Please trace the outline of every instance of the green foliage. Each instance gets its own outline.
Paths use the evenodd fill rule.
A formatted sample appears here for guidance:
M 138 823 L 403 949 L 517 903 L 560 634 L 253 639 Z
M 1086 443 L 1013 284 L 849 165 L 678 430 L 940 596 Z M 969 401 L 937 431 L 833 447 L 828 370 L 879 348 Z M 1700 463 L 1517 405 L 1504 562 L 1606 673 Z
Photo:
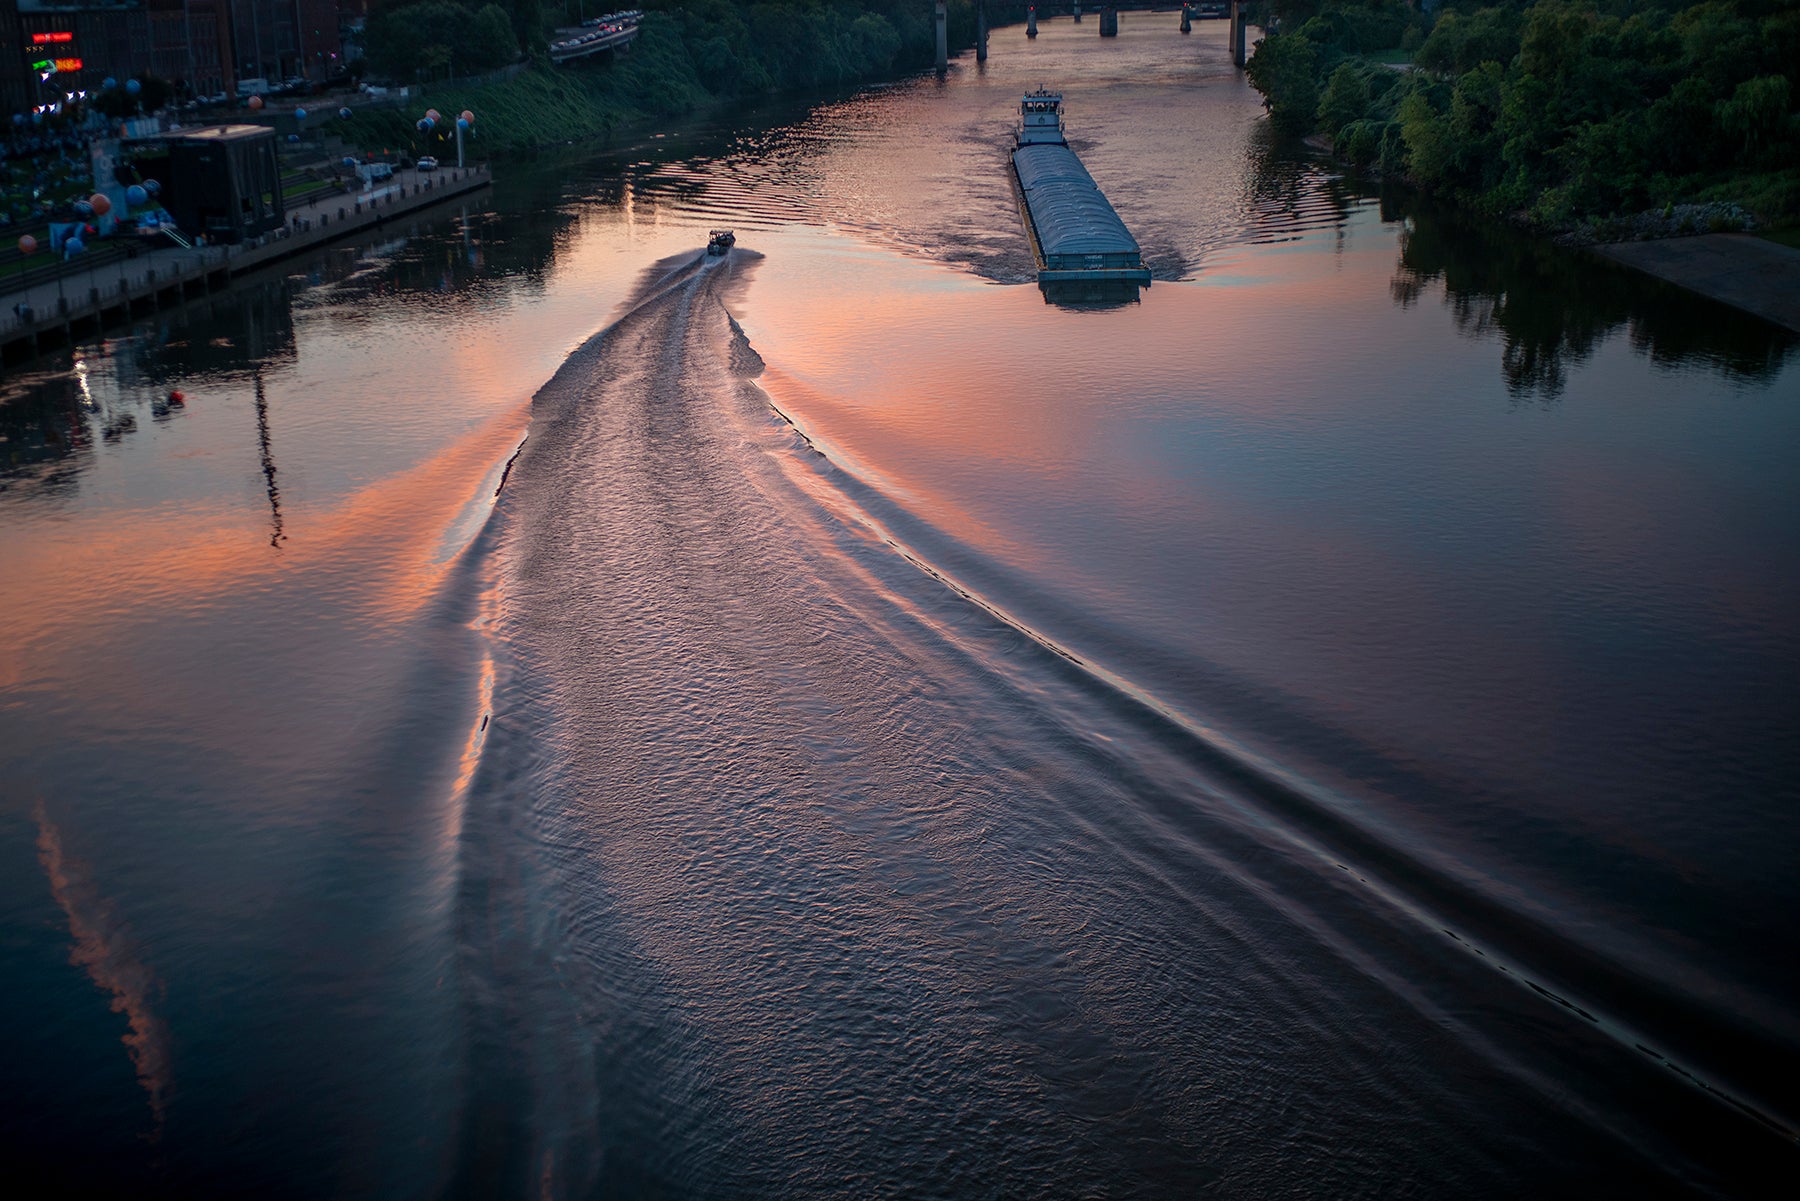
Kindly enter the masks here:
M 1370 108 L 1371 91 L 1363 71 L 1353 64 L 1346 62 L 1338 67 L 1332 74 L 1317 109 L 1318 127 L 1335 138 L 1344 126 L 1363 118 Z
M 402 109 L 358 109 L 345 131 L 364 150 L 453 154 L 453 132 L 448 123 L 422 136 L 413 124 L 427 103 L 449 113 L 471 108 L 478 116 L 470 147 L 479 158 L 597 136 L 634 120 L 689 112 L 724 98 L 869 80 L 932 61 L 935 37 L 930 7 L 900 0 L 859 3 L 852 0 L 785 0 L 746 6 L 724 0 L 650 0 L 631 52 L 560 68 L 543 62 L 505 82 L 468 85 L 443 84 L 444 77 L 474 72 L 431 56 L 435 45 L 457 55 L 445 33 L 429 40 L 412 33 L 411 58 L 386 59 L 377 69 L 403 83 L 424 77 L 422 103 Z M 512 37 L 524 9 L 520 0 L 496 0 L 463 20 L 480 26 L 481 37 L 516 54 Z M 370 29 L 428 5 L 469 9 L 459 0 L 397 0 L 370 17 Z M 972 32 L 973 20 L 967 0 L 952 0 L 953 36 L 959 14 Z M 549 16 L 560 23 L 576 15 L 559 7 Z M 435 84 L 420 62 L 439 62 Z M 398 55 L 399 38 L 388 43 Z
M 1496 8 L 1483 8 L 1470 15 L 1447 13 L 1440 18 L 1420 47 L 1415 57 L 1416 64 L 1426 70 L 1449 74 L 1458 74 L 1471 70 L 1484 61 L 1507 63 L 1519 52 L 1521 20 L 1518 11 Z
M 374 10 L 367 19 L 365 38 L 367 59 L 374 70 L 401 82 L 437 77 L 471 75 L 505 65 L 518 57 L 518 45 L 509 15 L 499 4 L 490 3 L 477 10 L 459 0 L 416 0 L 410 3 L 391 4 Z
M 1263 39 L 1246 67 L 1250 82 L 1262 93 L 1273 120 L 1289 132 L 1306 132 L 1316 120 L 1320 97 L 1316 72 L 1317 52 L 1313 43 L 1300 34 L 1279 34 Z
M 1249 73 L 1279 126 L 1290 133 L 1327 132 L 1341 155 L 1492 212 L 1523 213 L 1542 222 L 1561 223 L 1698 200 L 1739 200 L 1768 222 L 1800 222 L 1800 6 L 1768 0 L 1453 0 L 1426 32 L 1420 19 L 1375 0 L 1325 0 L 1299 5 L 1276 4 L 1295 33 L 1269 38 L 1260 46 Z M 1415 70 L 1398 74 L 1369 61 L 1389 36 L 1416 45 Z

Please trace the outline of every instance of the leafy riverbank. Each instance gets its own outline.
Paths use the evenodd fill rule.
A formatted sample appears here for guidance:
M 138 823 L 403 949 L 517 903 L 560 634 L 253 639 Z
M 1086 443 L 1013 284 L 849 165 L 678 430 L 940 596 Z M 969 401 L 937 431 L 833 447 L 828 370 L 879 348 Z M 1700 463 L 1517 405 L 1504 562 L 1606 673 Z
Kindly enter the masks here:
M 514 78 L 495 83 L 419 85 L 416 102 L 402 108 L 358 110 L 343 126 L 343 136 L 362 149 L 438 153 L 454 140 L 447 121 L 430 134 L 421 134 L 414 125 L 427 106 L 452 114 L 468 108 L 478 114 L 470 150 L 484 157 L 498 157 L 573 140 L 603 136 L 622 125 L 687 113 L 736 97 L 875 80 L 930 66 L 936 49 L 931 7 L 893 2 L 854 3 L 849 0 L 797 0 L 744 7 L 716 0 L 680 4 L 652 1 L 646 9 L 635 44 L 611 59 L 558 68 L 540 60 Z M 969 0 L 952 0 L 950 38 L 952 49 L 973 41 L 973 10 Z
M 1248 71 L 1278 124 L 1293 134 L 1320 133 L 1340 157 L 1485 212 L 1599 237 L 1645 225 L 1644 215 L 1706 212 L 1711 225 L 1730 225 L 1742 209 L 1767 228 L 1800 224 L 1800 11 L 1779 0 L 1506 0 L 1447 4 L 1432 18 L 1392 0 L 1274 0 L 1285 30 L 1262 41 Z

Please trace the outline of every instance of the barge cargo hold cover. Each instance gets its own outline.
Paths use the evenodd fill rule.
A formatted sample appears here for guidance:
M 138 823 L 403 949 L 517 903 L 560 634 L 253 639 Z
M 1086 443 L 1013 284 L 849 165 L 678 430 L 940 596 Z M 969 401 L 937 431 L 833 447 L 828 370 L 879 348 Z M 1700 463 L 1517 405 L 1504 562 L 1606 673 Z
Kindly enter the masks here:
M 1142 264 L 1140 248 L 1062 135 L 1061 94 L 1040 91 L 1025 95 L 1021 103 L 1021 118 L 1012 159 L 1041 283 L 1117 282 L 1148 286 L 1151 274 Z

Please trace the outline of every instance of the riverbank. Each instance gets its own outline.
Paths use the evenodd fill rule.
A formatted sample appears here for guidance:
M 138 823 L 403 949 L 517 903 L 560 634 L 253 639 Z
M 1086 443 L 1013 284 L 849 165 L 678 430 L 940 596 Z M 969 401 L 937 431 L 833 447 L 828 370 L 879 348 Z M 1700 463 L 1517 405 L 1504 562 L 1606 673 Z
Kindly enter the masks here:
M 579 65 L 558 67 L 542 62 L 511 78 L 488 83 L 425 85 L 417 89 L 417 102 L 406 107 L 357 109 L 341 126 L 341 136 L 364 151 L 402 151 L 417 155 L 454 153 L 454 132 L 448 128 L 421 134 L 415 123 L 428 106 L 447 112 L 472 111 L 478 115 L 467 151 L 484 159 L 526 154 L 545 147 L 609 136 L 647 122 L 690 114 L 736 100 L 885 80 L 929 66 L 935 49 L 929 10 L 867 13 L 847 24 L 835 10 L 795 8 L 750 17 L 776 22 L 768 28 L 748 24 L 734 9 L 712 14 L 684 9 L 647 11 L 631 48 Z M 953 55 L 972 43 L 973 9 L 968 0 L 952 2 L 949 41 Z
M 287 210 L 287 223 L 271 233 L 234 245 L 180 247 L 167 245 L 87 271 L 65 270 L 5 292 L 5 311 L 0 312 L 0 361 L 32 357 L 49 349 L 69 345 L 80 336 L 222 286 L 235 277 L 355 233 L 490 186 L 493 180 L 486 167 L 477 166 L 390 183 L 367 192 L 323 195 Z
M 1618 243 L 1592 247 L 1600 256 L 1734 307 L 1796 332 L 1800 332 L 1800 251 L 1765 238 L 1739 233 L 1723 233 L 1690 237 Z

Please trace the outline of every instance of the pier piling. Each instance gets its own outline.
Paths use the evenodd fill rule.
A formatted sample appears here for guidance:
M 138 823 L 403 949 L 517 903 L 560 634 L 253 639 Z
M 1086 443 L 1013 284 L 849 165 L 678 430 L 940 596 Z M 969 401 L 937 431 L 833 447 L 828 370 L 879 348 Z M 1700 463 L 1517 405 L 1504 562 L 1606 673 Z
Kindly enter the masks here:
M 936 71 L 941 76 L 947 73 L 947 7 L 946 0 L 936 0 L 935 11 L 936 57 Z

